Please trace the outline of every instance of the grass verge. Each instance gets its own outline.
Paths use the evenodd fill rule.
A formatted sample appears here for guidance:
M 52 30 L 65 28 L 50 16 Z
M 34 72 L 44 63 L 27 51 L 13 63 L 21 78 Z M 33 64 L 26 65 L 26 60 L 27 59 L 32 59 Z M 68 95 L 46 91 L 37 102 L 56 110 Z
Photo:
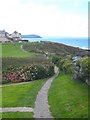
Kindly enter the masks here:
M 67 74 L 61 73 L 53 82 L 49 91 L 48 95 L 48 99 L 50 107 L 50 109 L 52 113 L 52 115 L 56 118 L 88 118 L 88 86 L 86 84 L 77 82 L 78 81 L 74 81 L 71 76 Z
M 37 94 L 38 94 L 38 92 L 46 81 L 48 79 L 44 79 L 42 80 L 38 80 L 31 82 L 27 84 L 25 84 L 14 86 L 6 86 L 2 87 L 2 107 L 34 107 L 35 102 Z
M 21 119 L 26 118 L 33 118 L 33 113 L 29 112 L 4 112 L 6 113 L 2 113 L 2 118 L 10 118 L 8 119 L 13 118 L 23 118 Z

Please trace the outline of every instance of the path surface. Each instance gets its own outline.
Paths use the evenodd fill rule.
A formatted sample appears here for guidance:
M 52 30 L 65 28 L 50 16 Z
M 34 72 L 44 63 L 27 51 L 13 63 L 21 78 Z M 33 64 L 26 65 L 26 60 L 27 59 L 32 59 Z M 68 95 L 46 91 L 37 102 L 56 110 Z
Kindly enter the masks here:
M 27 107 L 12 107 L 8 108 L 0 108 L 0 112 L 33 112 L 33 108 Z
M 48 99 L 48 91 L 50 87 L 52 82 L 55 78 L 56 77 L 58 76 L 59 72 L 58 68 L 55 66 L 55 75 L 47 81 L 41 89 L 37 96 L 35 104 L 34 113 L 34 118 L 53 118 L 49 110 Z
M 20 47 L 22 51 L 26 52 L 28 52 L 23 49 L 23 45 L 20 46 Z

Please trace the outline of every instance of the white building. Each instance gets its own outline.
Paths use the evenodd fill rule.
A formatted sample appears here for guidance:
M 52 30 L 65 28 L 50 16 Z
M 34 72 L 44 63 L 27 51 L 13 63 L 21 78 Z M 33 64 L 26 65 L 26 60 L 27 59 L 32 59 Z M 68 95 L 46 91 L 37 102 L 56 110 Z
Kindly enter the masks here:
M 12 33 L 10 37 L 13 39 L 11 40 L 16 40 L 17 41 L 21 40 L 21 33 L 19 33 L 16 31 Z
M 17 41 L 21 40 L 21 33 L 19 33 L 16 31 L 11 34 L 8 33 L 4 30 L 0 30 L 0 43 L 6 43 L 10 42 Z

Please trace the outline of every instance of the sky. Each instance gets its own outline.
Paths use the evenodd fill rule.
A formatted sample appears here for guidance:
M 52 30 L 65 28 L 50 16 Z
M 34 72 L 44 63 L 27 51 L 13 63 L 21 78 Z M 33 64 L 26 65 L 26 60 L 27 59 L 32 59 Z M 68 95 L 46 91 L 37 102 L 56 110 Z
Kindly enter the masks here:
M 87 37 L 88 35 L 88 0 L 0 0 L 0 30 L 1 30 L 5 29 L 7 32 L 12 33 L 15 31 L 17 31 L 22 34 L 36 34 L 42 36 L 50 36 L 73 37 Z

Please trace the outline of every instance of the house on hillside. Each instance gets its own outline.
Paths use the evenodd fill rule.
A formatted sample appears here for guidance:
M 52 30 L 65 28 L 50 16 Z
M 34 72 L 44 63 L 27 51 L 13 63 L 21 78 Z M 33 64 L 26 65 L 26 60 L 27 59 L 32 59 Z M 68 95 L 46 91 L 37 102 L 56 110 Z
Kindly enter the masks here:
M 21 39 L 21 33 L 19 33 L 16 31 L 15 31 L 11 34 L 10 34 L 4 30 L 0 30 L 0 43 L 6 43 L 16 41 L 20 41 Z
M 8 37 L 11 38 L 13 41 L 17 41 L 21 40 L 21 33 L 19 33 L 16 31 L 15 31 Z
M 7 43 L 11 41 L 8 39 L 9 33 L 8 33 L 4 30 L 0 30 L 0 43 Z

